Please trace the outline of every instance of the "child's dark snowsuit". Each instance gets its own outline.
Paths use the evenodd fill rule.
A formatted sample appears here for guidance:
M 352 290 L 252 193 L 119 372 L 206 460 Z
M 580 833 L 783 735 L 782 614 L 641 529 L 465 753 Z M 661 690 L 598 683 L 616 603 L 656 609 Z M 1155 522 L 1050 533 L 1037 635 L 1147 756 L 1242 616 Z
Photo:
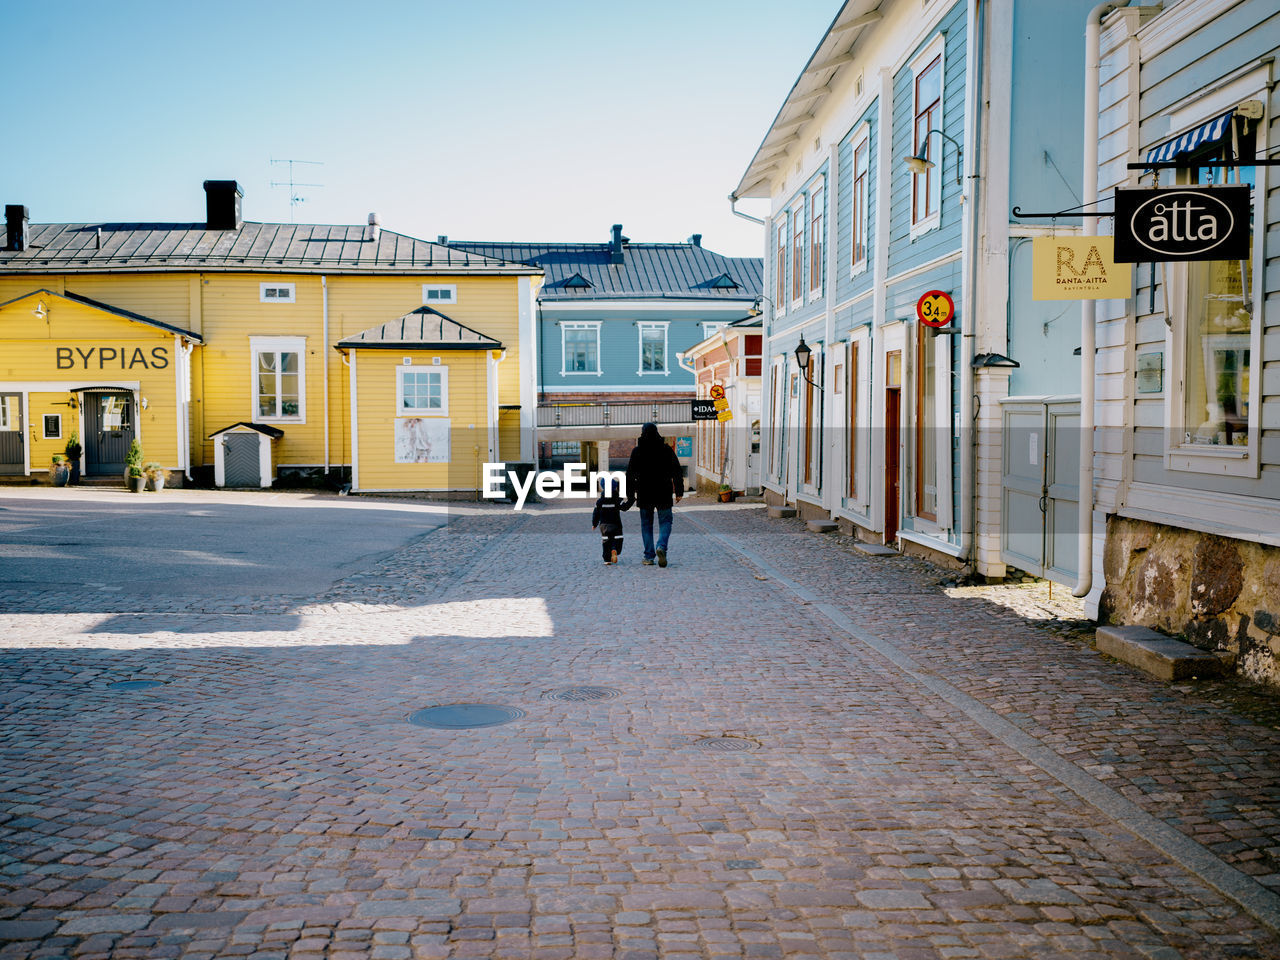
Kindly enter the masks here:
M 604 562 L 608 563 L 612 562 L 614 552 L 621 553 L 623 546 L 623 530 L 620 513 L 632 507 L 633 499 L 624 500 L 615 492 L 603 494 L 597 499 L 593 513 L 593 528 L 598 527 L 602 538 L 602 554 Z

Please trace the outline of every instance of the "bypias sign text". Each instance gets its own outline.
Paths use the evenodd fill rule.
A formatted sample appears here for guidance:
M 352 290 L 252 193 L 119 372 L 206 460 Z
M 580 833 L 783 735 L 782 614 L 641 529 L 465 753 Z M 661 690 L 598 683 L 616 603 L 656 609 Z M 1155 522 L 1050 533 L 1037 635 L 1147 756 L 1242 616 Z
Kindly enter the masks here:
M 149 348 L 124 346 L 116 347 L 97 346 L 85 347 L 55 347 L 56 369 L 104 370 L 163 369 L 169 366 L 168 348 L 161 346 Z
M 1155 262 L 1247 259 L 1250 255 L 1251 188 L 1243 186 L 1193 187 L 1162 189 L 1117 189 L 1115 195 L 1115 237 L 1114 253 L 1116 262 Z

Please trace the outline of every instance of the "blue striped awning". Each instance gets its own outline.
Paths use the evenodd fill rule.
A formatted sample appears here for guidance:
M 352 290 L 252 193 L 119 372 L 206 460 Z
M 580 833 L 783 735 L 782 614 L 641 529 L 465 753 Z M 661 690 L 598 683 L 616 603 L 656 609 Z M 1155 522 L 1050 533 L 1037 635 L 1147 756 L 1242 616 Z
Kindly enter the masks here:
M 1181 155 L 1193 152 L 1205 144 L 1221 140 L 1230 130 L 1229 124 L 1235 112 L 1234 106 L 1231 110 L 1195 128 L 1148 151 L 1146 158 L 1147 163 L 1166 162 L 1174 160 Z

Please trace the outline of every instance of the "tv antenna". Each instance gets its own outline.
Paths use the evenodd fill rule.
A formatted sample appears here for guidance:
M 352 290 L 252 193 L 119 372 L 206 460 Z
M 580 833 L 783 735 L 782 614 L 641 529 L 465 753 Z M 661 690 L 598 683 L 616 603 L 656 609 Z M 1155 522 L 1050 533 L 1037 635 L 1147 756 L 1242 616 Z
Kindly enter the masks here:
M 321 161 L 286 159 L 277 160 L 271 157 L 270 164 L 288 164 L 288 181 L 271 181 L 269 185 L 273 188 L 287 186 L 289 190 L 290 224 L 294 222 L 294 208 L 306 201 L 306 197 L 299 194 L 297 188 L 302 187 L 323 187 L 323 184 L 301 182 L 295 181 L 294 164 L 323 165 Z

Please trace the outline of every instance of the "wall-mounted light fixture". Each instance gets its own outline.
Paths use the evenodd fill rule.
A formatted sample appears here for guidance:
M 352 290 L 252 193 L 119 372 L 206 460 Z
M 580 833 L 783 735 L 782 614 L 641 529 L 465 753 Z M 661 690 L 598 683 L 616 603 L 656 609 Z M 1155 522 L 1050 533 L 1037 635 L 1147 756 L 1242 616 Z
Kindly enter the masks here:
M 761 306 L 763 302 L 768 302 L 773 306 L 776 314 L 777 307 L 771 299 L 761 295 L 756 297 L 752 306 L 748 310 L 746 315 L 750 318 L 754 318 L 762 315 L 763 312 Z
M 804 378 L 808 383 L 816 389 L 821 390 L 821 384 L 817 383 L 810 377 L 809 372 L 812 354 L 811 348 L 806 344 L 802 335 L 800 340 L 794 351 L 794 356 Z
M 929 136 L 936 133 L 954 146 L 957 152 L 957 170 L 956 185 L 962 185 L 961 171 L 962 149 L 960 143 L 939 129 L 930 129 L 925 135 L 920 144 L 918 155 L 912 155 L 902 158 L 913 174 L 925 174 L 936 164 L 927 156 L 928 152 L 927 145 Z

